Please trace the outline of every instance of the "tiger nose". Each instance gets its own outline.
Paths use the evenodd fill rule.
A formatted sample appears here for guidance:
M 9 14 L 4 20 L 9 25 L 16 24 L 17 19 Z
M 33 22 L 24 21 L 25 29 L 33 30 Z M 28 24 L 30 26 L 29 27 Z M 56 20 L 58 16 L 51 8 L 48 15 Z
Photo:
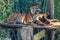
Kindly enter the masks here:
M 39 10 L 36 10 L 36 12 L 39 12 Z
M 36 10 L 36 13 L 39 14 L 41 12 L 38 10 Z
M 39 9 L 37 9 L 36 12 L 41 12 L 41 10 Z

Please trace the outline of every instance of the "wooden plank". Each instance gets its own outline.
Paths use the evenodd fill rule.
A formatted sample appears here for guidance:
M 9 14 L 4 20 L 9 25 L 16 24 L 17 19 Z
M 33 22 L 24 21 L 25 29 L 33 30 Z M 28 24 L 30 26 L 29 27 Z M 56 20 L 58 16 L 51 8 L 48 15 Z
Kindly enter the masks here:
M 33 29 L 30 25 L 29 27 L 23 27 L 22 30 L 22 40 L 33 40 L 32 36 L 33 38 Z
M 34 35 L 34 40 L 39 40 L 45 36 L 45 30 L 42 30 L 42 31 Z

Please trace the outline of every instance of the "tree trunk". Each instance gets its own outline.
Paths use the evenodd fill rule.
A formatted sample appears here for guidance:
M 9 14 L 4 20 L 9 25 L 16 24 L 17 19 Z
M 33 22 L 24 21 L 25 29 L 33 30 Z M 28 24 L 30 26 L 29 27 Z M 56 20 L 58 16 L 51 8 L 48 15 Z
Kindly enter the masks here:
M 48 1 L 49 9 L 49 16 L 50 18 L 54 18 L 54 0 L 50 0 Z

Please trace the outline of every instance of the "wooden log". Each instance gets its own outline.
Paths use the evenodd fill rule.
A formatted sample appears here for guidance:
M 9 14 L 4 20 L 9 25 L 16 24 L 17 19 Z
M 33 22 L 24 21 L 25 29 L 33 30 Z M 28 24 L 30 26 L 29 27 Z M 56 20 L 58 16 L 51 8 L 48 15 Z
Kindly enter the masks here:
M 24 25 L 25 27 L 29 25 L 21 24 L 12 24 L 4 23 L 0 23 L 0 27 L 4 28 L 2 27 L 9 28 L 22 28 Z
M 34 35 L 34 40 L 39 40 L 44 37 L 45 37 L 45 30 L 42 30 L 42 31 Z
M 22 40 L 33 40 L 33 29 L 30 25 L 29 27 L 23 27 L 22 30 Z
M 60 22 L 53 22 L 49 23 L 52 24 L 56 26 L 59 26 L 60 24 Z
M 57 27 L 57 25 L 52 25 L 40 26 L 34 26 L 21 24 L 10 24 L 4 23 L 0 23 L 0 27 L 5 28 L 19 28 L 26 27 L 30 26 L 34 28 L 43 28 L 54 29 L 60 29 L 60 23 Z

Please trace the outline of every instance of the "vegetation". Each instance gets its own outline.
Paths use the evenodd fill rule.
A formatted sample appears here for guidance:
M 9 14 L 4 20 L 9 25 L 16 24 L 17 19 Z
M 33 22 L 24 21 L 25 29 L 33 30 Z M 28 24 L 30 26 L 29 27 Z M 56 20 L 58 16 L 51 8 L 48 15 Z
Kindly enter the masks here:
M 4 20 L 2 21 L 6 20 L 6 19 L 8 15 L 13 13 L 13 9 L 12 11 L 13 5 L 13 0 L 0 0 L 0 20 Z
M 28 13 L 29 12 L 29 8 L 35 5 L 33 0 L 28 0 L 28 1 L 27 0 L 0 0 L 0 20 L 2 20 L 3 21 L 6 20 L 9 15 L 13 14 L 13 13 L 25 13 L 25 12 Z M 48 0 L 39 0 L 37 1 L 37 5 L 42 11 L 41 11 L 43 14 L 44 12 L 48 12 L 48 2 L 47 2 Z M 60 0 L 54 0 L 55 3 L 55 7 L 54 8 L 56 9 L 54 10 L 55 11 L 55 18 L 58 19 L 60 21 Z M 0 39 L 3 37 L 5 38 L 6 37 L 6 29 L 0 30 Z M 56 40 L 60 40 L 60 31 L 57 31 L 57 33 L 56 33 Z M 2 36 L 2 34 L 4 35 Z M 3 33 L 4 33 L 4 34 Z M 2 39 L 3 40 L 3 39 Z
M 60 22 L 60 0 L 56 1 L 58 0 L 53 1 L 55 2 L 55 12 L 54 10 L 55 14 L 55 18 L 59 20 Z

